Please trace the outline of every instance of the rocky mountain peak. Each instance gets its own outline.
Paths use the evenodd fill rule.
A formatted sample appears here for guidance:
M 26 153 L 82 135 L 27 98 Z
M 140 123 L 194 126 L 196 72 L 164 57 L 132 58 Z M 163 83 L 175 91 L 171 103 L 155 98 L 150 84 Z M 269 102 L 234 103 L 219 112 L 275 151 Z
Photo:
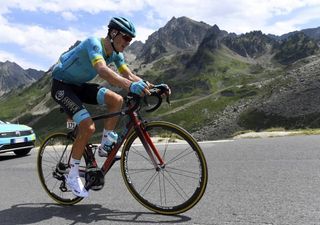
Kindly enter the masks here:
M 44 73 L 43 71 L 39 71 L 32 69 L 25 70 L 17 64 L 14 62 L 6 61 L 4 62 L 0 62 L 0 96 L 10 91 L 19 87 L 22 87 L 27 86 L 36 81 L 41 77 L 42 77 Z
M 275 56 L 276 60 L 283 64 L 288 65 L 298 60 L 315 54 L 319 52 L 320 50 L 320 49 L 316 41 L 308 36 L 303 32 L 295 32 L 280 43 L 277 47 L 277 52 Z
M 141 41 L 134 41 L 133 43 L 129 45 L 125 51 L 131 53 L 135 55 L 138 55 L 139 53 L 142 49 L 144 45 Z
M 217 48 L 218 48 L 220 40 L 227 35 L 227 32 L 225 31 L 221 31 L 217 25 L 213 25 L 215 26 L 210 27 L 207 32 L 202 41 L 199 47 L 199 49 L 203 48 L 213 51 Z
M 206 33 L 210 27 L 210 25 L 200 22 L 195 21 L 186 17 L 182 17 L 178 18 L 173 17 L 165 26 L 161 28 L 157 31 L 150 35 L 137 58 L 147 63 L 152 61 L 166 54 L 189 49 L 197 49 L 197 48 L 206 34 Z
M 230 35 L 224 39 L 224 43 L 226 46 L 240 55 L 244 57 L 249 57 L 253 58 L 261 55 L 267 52 L 269 46 L 276 42 L 275 41 L 275 40 L 259 31 L 253 31 L 251 32 L 239 35 Z

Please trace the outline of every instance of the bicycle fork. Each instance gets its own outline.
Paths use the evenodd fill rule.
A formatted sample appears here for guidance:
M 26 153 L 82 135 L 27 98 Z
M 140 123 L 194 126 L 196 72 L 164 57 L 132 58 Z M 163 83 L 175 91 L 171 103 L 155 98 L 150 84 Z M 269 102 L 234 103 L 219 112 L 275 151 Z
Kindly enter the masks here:
M 135 128 L 139 138 L 141 141 L 154 166 L 157 171 L 164 168 L 165 167 L 165 163 L 162 158 L 157 148 L 154 144 L 149 134 L 141 122 L 137 122 L 137 126 Z

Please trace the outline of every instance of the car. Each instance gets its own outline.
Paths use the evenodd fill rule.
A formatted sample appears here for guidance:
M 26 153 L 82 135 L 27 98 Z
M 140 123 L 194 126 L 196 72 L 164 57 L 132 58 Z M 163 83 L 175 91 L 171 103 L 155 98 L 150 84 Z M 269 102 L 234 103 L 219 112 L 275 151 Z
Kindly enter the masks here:
M 1 121 L 0 119 L 0 153 L 9 152 L 14 152 L 16 155 L 21 156 L 27 155 L 35 145 L 36 137 L 36 136 L 32 128 L 26 125 L 14 124 L 7 122 Z

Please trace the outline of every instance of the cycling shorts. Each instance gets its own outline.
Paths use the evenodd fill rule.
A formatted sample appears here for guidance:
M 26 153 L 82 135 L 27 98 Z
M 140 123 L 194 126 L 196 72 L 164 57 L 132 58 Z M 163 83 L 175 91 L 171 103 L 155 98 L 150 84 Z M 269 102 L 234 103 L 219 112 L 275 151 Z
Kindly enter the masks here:
M 89 113 L 83 104 L 83 103 L 97 105 L 105 105 L 104 97 L 108 90 L 108 89 L 104 87 L 97 84 L 85 83 L 78 85 L 70 84 L 54 79 L 53 80 L 51 92 L 51 95 L 56 102 L 60 105 L 67 114 L 69 116 L 78 124 L 83 120 L 91 117 Z

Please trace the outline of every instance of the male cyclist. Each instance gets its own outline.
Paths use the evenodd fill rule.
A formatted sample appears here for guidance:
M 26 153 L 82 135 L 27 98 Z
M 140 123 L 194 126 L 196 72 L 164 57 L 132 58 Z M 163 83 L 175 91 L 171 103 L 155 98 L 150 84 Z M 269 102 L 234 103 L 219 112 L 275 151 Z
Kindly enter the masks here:
M 64 110 L 79 126 L 79 130 L 73 145 L 73 149 L 71 161 L 71 168 L 67 178 L 67 184 L 75 195 L 81 197 L 87 197 L 88 193 L 81 181 L 78 170 L 80 162 L 82 156 L 86 145 L 95 131 L 95 125 L 90 116 L 83 103 L 92 104 L 106 105 L 109 112 L 115 112 L 120 111 L 124 100 L 121 96 L 105 87 L 96 84 L 86 83 L 98 75 L 112 85 L 117 86 L 139 95 L 150 94 L 149 89 L 150 84 L 144 81 L 139 77 L 133 74 L 125 64 L 124 57 L 122 53 L 136 35 L 135 28 L 132 22 L 125 18 L 121 17 L 113 17 L 110 21 L 108 27 L 108 33 L 106 38 L 99 38 L 91 37 L 81 42 L 75 47 L 61 55 L 57 64 L 53 67 L 52 71 L 53 81 L 51 94 L 55 101 L 62 106 Z M 103 135 L 99 151 L 99 156 L 107 156 L 108 152 L 113 144 L 110 140 L 116 143 L 117 135 L 114 130 L 118 120 L 117 116 L 104 121 L 104 128 Z M 121 76 L 107 66 L 111 63 L 115 64 Z

